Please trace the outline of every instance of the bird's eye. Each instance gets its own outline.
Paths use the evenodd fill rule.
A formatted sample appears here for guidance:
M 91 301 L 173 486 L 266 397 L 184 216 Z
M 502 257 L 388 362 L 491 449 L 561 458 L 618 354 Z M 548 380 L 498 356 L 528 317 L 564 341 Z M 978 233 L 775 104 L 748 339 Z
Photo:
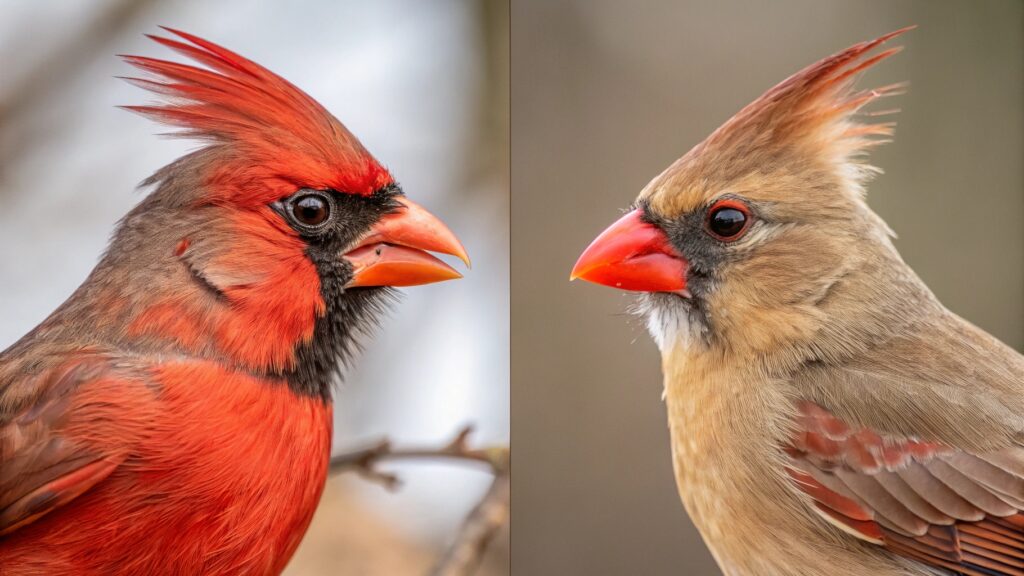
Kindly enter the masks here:
M 708 212 L 706 226 L 709 233 L 714 237 L 723 241 L 733 241 L 741 237 L 748 227 L 751 219 L 749 208 L 741 202 L 733 200 L 722 200 L 713 205 Z
M 327 222 L 331 215 L 331 203 L 328 198 L 320 194 L 306 194 L 298 197 L 290 203 L 290 209 L 291 215 L 297 223 L 306 228 L 315 229 Z

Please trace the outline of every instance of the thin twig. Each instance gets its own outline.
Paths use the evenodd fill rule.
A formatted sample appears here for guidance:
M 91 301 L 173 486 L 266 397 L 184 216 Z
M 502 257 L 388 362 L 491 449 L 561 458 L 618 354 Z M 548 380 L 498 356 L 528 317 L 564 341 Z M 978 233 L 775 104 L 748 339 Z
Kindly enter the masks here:
M 474 508 L 463 523 L 453 544 L 432 572 L 432 576 L 469 576 L 479 565 L 488 545 L 500 528 L 507 522 L 510 508 L 510 451 L 508 447 L 499 446 L 476 449 L 470 448 L 468 441 L 473 429 L 470 425 L 459 431 L 452 440 L 440 448 L 394 449 L 387 439 L 367 448 L 332 457 L 330 468 L 332 473 L 352 469 L 368 479 L 380 483 L 389 489 L 396 489 L 401 483 L 395 474 L 379 470 L 377 464 L 385 460 L 414 459 L 453 459 L 468 462 L 475 462 L 487 465 L 494 475 L 494 480 L 484 497 Z
M 370 447 L 334 456 L 331 460 L 330 469 L 333 474 L 346 469 L 353 469 L 369 479 L 380 482 L 390 489 L 396 488 L 401 484 L 394 474 L 383 472 L 376 467 L 378 463 L 388 460 L 433 459 L 453 459 L 480 463 L 489 466 L 494 473 L 501 473 L 507 459 L 508 449 L 502 446 L 477 449 L 471 449 L 468 444 L 468 439 L 473 431 L 472 426 L 466 426 L 449 442 L 441 448 L 394 449 L 389 440 L 385 439 Z

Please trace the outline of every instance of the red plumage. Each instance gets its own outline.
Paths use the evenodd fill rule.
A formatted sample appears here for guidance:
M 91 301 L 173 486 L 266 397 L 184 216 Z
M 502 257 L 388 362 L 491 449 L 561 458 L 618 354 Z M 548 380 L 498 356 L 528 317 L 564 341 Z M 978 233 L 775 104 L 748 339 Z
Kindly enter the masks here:
M 325 482 L 331 444 L 333 375 L 382 310 L 387 286 L 407 286 L 456 278 L 459 274 L 426 251 L 437 251 L 469 260 L 457 239 L 440 221 L 412 202 L 352 134 L 317 102 L 275 74 L 221 47 L 182 32 L 171 31 L 192 44 L 153 38 L 207 66 L 209 70 L 143 57 L 125 58 L 159 79 L 134 81 L 171 99 L 164 104 L 129 108 L 184 129 L 183 135 L 203 139 L 207 145 L 157 172 L 149 181 L 156 189 L 123 219 L 103 260 L 74 295 L 43 323 L 0 356 L 0 572 L 3 576 L 146 574 L 277 574 L 284 568 L 309 524 Z
M 347 129 L 317 102 L 283 78 L 233 52 L 185 32 L 164 28 L 192 44 L 152 35 L 153 40 L 205 65 L 207 69 L 142 56 L 123 56 L 127 62 L 153 75 L 155 79 L 127 78 L 130 82 L 164 96 L 170 101 L 157 105 L 124 107 L 161 122 L 183 128 L 181 135 L 229 146 L 231 153 L 217 170 L 205 175 L 211 185 L 211 200 L 260 204 L 275 200 L 295 186 L 317 189 L 331 189 L 366 195 L 392 182 L 391 176 Z
M 0 538 L 0 571 L 6 576 L 54 574 L 275 574 L 281 571 L 300 541 L 320 497 L 330 453 L 331 407 L 318 399 L 294 396 L 282 383 L 271 383 L 209 363 L 190 361 L 165 362 L 147 369 L 143 378 L 137 370 L 126 370 L 101 357 L 83 357 L 55 369 L 59 376 L 46 401 L 16 415 L 15 426 L 26 433 L 26 443 L 45 446 L 41 452 L 47 462 L 90 462 L 88 474 L 64 475 L 36 489 L 35 495 L 67 494 L 67 502 L 42 509 L 39 517 L 2 529 L 10 534 Z

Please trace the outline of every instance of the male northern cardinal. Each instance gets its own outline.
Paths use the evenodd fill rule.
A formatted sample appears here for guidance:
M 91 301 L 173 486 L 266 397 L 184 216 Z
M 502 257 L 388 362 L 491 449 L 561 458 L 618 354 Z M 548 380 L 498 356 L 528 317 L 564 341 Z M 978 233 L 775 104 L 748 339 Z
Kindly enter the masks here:
M 862 154 L 892 132 L 892 125 L 859 123 L 853 114 L 871 101 L 898 91 L 898 86 L 854 92 L 851 85 L 860 72 L 898 50 L 891 49 L 870 57 L 868 52 L 904 29 L 855 46 L 803 69 L 757 99 L 647 185 L 631 211 L 601 234 L 581 256 L 571 276 L 642 293 L 639 308 L 661 350 L 676 477 L 684 503 L 725 574 L 846 576 L 931 574 L 1024 575 L 1024 357 L 943 307 L 895 251 L 888 226 L 865 204 L 863 185 L 874 170 L 863 163 Z
M 132 55 L 125 60 L 152 75 L 133 82 L 169 98 L 164 105 L 128 107 L 203 140 L 207 145 L 160 170 L 146 182 L 156 189 L 122 220 L 104 257 L 80 289 L 43 323 L 0 356 L 0 574 L 9 575 L 277 574 L 282 570 L 304 534 L 324 486 L 331 444 L 333 371 L 353 351 L 355 338 L 373 324 L 385 305 L 389 286 L 408 286 L 457 278 L 460 274 L 425 251 L 451 254 L 469 263 L 462 245 L 440 221 L 404 196 L 394 179 L 344 126 L 309 96 L 259 65 L 199 37 L 167 29 L 186 42 L 154 36 L 154 40 L 206 66 L 202 68 Z

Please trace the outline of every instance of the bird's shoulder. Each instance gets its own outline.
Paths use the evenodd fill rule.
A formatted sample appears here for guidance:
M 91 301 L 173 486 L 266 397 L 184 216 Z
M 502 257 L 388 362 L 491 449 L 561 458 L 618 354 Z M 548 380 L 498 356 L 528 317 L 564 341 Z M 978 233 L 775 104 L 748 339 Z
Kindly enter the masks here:
M 80 348 L 73 354 L 55 354 L 58 347 L 42 348 L 38 354 L 25 356 L 11 355 L 0 360 L 0 536 L 27 524 L 72 500 L 107 477 L 128 457 L 137 428 L 118 414 L 127 407 L 151 406 L 154 393 L 138 365 L 94 348 Z
M 90 344 L 65 343 L 26 339 L 0 354 L 0 426 L 7 424 L 19 414 L 58 398 L 68 398 L 77 393 L 83 385 L 106 379 L 119 379 L 125 381 L 140 382 L 146 380 L 148 369 L 157 361 L 144 355 L 130 353 L 112 347 Z
M 989 334 L 951 313 L 945 312 L 901 329 L 890 337 L 837 361 L 815 360 L 802 365 L 789 376 L 796 396 L 824 407 L 849 424 L 896 435 L 925 438 L 961 448 L 978 451 L 1019 443 L 1024 433 L 1024 356 Z

